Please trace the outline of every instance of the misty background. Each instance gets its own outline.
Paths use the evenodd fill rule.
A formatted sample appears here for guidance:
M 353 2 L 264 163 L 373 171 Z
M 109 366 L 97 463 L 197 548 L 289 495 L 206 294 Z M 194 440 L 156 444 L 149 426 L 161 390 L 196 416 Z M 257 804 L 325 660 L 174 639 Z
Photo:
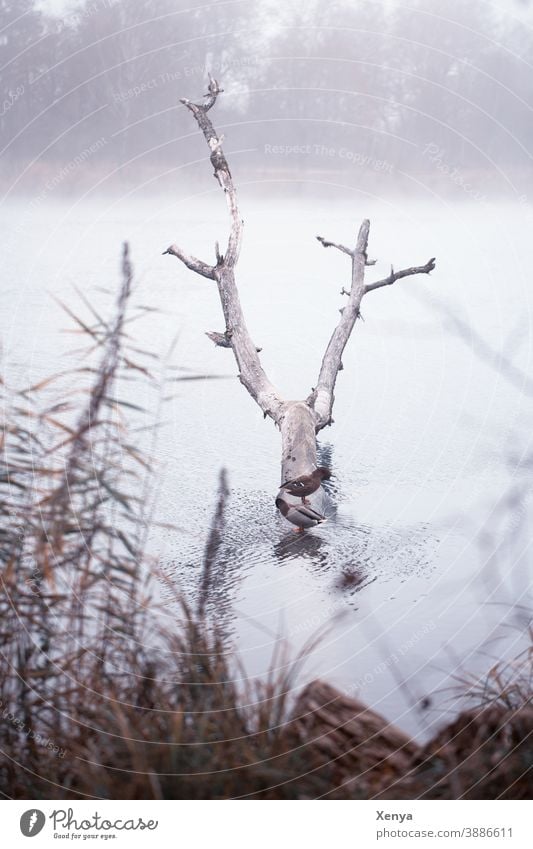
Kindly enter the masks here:
M 231 491 L 215 600 L 249 672 L 260 675 L 267 669 L 280 632 L 294 650 L 334 618 L 335 624 L 314 655 L 307 674 L 321 676 L 420 736 L 449 709 L 449 687 L 463 670 L 482 677 L 496 660 L 515 656 L 523 644 L 531 603 L 531 354 L 533 10 L 526 2 L 377 2 L 279 2 L 255 0 L 186 4 L 180 0 L 68 3 L 1 0 L 0 223 L 4 237 L 0 313 L 4 375 L 10 384 L 25 387 L 76 362 L 76 338 L 63 332 L 69 322 L 55 300 L 79 305 L 77 290 L 100 310 L 110 310 L 122 241 L 130 241 L 137 303 L 150 308 L 134 330 L 140 347 L 152 347 L 185 374 L 221 378 L 180 384 L 167 402 L 157 440 L 161 519 L 178 527 L 153 534 L 152 548 L 175 585 L 194 595 L 221 466 L 226 466 Z M 213 112 L 238 192 L 246 229 L 237 274 L 246 319 L 268 374 L 288 399 L 308 396 L 350 278 L 345 257 L 316 243 L 316 235 L 351 245 L 363 217 L 371 219 L 369 281 L 437 256 L 437 268 L 430 277 L 408 279 L 369 295 L 345 354 L 336 389 L 335 425 L 320 435 L 321 461 L 333 469 L 331 516 L 326 524 L 297 540 L 276 513 L 273 501 L 279 482 L 279 434 L 262 416 L 237 380 L 231 352 L 213 348 L 204 331 L 222 330 L 220 304 L 214 288 L 162 253 L 172 242 L 210 263 L 228 228 L 226 211 L 199 130 L 178 98 L 200 99 L 210 70 L 225 88 Z M 153 398 L 130 398 L 153 411 Z
M 500 3 L 423 0 L 408 2 L 276 2 L 272 0 L 240 0 L 188 5 L 171 0 L 136 2 L 97 0 L 77 3 L 2 0 L 0 46 L 2 59 L 1 178 L 5 189 L 39 197 L 45 192 L 104 191 L 126 183 L 165 192 L 175 168 L 198 153 L 197 138 L 178 102 L 179 96 L 196 97 L 204 88 L 207 69 L 223 80 L 226 93 L 217 116 L 223 130 L 230 130 L 230 150 L 239 151 L 235 164 L 248 178 L 264 174 L 312 176 L 342 172 L 343 178 L 367 184 L 386 180 L 388 192 L 394 187 L 417 193 L 435 183 L 458 196 L 530 191 L 531 70 L 533 59 L 530 5 L 512 0 Z M 180 182 L 195 179 L 194 168 L 180 175 Z M 79 167 L 79 156 L 91 161 L 88 169 Z M 300 149 L 279 154 L 279 148 L 297 145 Z

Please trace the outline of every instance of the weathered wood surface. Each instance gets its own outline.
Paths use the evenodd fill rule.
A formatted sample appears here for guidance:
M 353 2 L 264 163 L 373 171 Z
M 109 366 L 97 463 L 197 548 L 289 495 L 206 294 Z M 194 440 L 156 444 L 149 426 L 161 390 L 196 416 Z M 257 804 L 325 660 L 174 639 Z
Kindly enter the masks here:
M 336 380 L 342 365 L 342 354 L 360 314 L 360 305 L 364 295 L 373 290 L 393 283 L 403 277 L 432 271 L 435 266 L 434 258 L 424 265 L 390 273 L 388 278 L 369 284 L 365 284 L 365 267 L 375 263 L 367 258 L 370 221 L 364 220 L 360 228 L 355 247 L 351 249 L 317 236 L 323 247 L 334 247 L 351 258 L 351 287 L 343 292 L 348 298 L 324 354 L 316 386 L 305 400 L 286 401 L 269 379 L 262 366 L 259 355 L 260 350 L 252 340 L 246 324 L 235 279 L 235 270 L 242 243 L 243 225 L 238 206 L 235 186 L 222 146 L 222 138 L 217 133 L 208 115 L 222 90 L 211 76 L 203 104 L 198 104 L 186 99 L 181 101 L 192 113 L 208 144 L 215 177 L 224 192 L 230 219 L 230 232 L 225 253 L 221 253 L 218 242 L 215 247 L 216 263 L 212 265 L 188 254 L 174 243 L 164 253 L 175 256 L 189 268 L 201 276 L 216 282 L 226 326 L 224 332 L 211 332 L 207 334 L 218 346 L 231 348 L 237 364 L 240 381 L 262 410 L 265 417 L 270 417 L 280 429 L 282 440 L 281 483 L 303 474 L 310 474 L 317 466 L 316 434 L 331 423 Z

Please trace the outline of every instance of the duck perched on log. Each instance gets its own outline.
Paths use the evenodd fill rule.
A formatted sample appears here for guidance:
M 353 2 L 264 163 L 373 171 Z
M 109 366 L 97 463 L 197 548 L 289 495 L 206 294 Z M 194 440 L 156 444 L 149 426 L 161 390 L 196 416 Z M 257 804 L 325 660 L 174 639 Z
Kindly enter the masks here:
M 310 495 L 319 489 L 323 480 L 331 478 L 331 471 L 325 467 L 319 467 L 310 474 L 302 475 L 292 480 L 287 481 L 281 485 L 280 489 L 284 490 L 292 496 L 301 497 L 303 506 L 307 503 L 306 496 Z
M 302 532 L 307 528 L 313 527 L 326 521 L 326 517 L 307 505 L 294 504 L 290 504 L 278 495 L 275 503 L 277 508 L 288 521 L 297 526 L 297 532 Z

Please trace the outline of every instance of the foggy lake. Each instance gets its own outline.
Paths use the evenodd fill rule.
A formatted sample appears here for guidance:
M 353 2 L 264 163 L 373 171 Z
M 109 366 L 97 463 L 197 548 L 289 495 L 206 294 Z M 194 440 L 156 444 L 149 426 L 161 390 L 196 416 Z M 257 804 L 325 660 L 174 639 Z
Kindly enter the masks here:
M 227 469 L 230 491 L 221 556 L 217 565 L 214 607 L 250 675 L 264 675 L 279 641 L 285 641 L 292 656 L 321 629 L 326 629 L 300 675 L 299 684 L 319 675 L 420 737 L 458 705 L 452 700 L 455 677 L 486 673 L 496 660 L 517 655 L 523 636 L 522 610 L 531 604 L 527 533 L 522 532 L 528 502 L 520 487 L 531 450 L 531 397 L 520 387 L 520 373 L 531 371 L 531 212 L 520 200 L 490 200 L 425 191 L 409 194 L 366 191 L 331 179 L 242 181 L 238 184 L 246 236 L 237 274 L 245 316 L 267 372 L 286 398 L 305 398 L 314 386 L 323 353 L 342 306 L 341 288 L 349 283 L 349 261 L 338 252 L 321 248 L 316 234 L 350 245 L 364 216 L 371 219 L 369 255 L 379 261 L 366 275 L 369 281 L 436 255 L 437 267 L 431 276 L 402 280 L 365 298 L 361 318 L 347 347 L 337 385 L 333 425 L 319 434 L 320 458 L 331 470 L 327 524 L 297 536 L 273 507 L 279 481 L 280 439 L 274 425 L 262 415 L 239 383 L 231 351 L 215 348 L 204 332 L 224 329 L 215 284 L 197 277 L 162 252 L 173 241 L 211 262 L 215 244 L 227 231 L 226 213 L 217 187 L 204 180 L 194 194 L 181 191 L 175 174 L 165 194 L 131 194 L 45 201 L 32 208 L 24 198 L 5 202 L 1 214 L 7 245 L 2 270 L 1 330 L 5 373 L 10 383 L 26 386 L 68 363 L 73 338 L 58 332 L 69 324 L 54 298 L 76 305 L 75 285 L 94 303 L 110 304 L 99 289 L 116 285 L 122 240 L 129 239 L 137 284 L 134 301 L 161 309 L 137 325 L 138 340 L 164 356 L 177 336 L 170 361 L 193 374 L 220 375 L 221 380 L 179 382 L 164 409 L 156 452 L 160 477 L 158 516 L 178 528 L 152 533 L 151 545 L 167 577 L 191 598 L 197 592 L 203 551 L 215 503 L 219 470 Z M 459 335 L 450 315 L 458 317 L 475 335 Z M 478 343 L 480 338 L 494 351 L 493 360 Z

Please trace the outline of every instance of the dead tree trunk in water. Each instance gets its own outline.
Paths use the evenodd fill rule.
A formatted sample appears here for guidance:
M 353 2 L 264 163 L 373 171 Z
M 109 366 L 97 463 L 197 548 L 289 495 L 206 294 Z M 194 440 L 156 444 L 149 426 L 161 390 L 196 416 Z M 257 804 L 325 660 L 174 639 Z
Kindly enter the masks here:
M 409 268 L 396 272 L 392 268 L 389 277 L 370 284 L 365 284 L 365 267 L 374 263 L 367 260 L 367 251 L 370 222 L 363 220 L 354 249 L 317 237 L 324 247 L 334 247 L 349 256 L 351 261 L 351 285 L 348 291 L 342 290 L 349 300 L 341 311 L 341 318 L 331 337 L 324 355 L 316 387 L 306 399 L 293 401 L 283 399 L 262 368 L 258 349 L 252 341 L 246 325 L 235 280 L 235 270 L 242 242 L 243 222 L 240 216 L 233 179 L 221 145 L 224 138 L 218 136 L 208 115 L 222 90 L 215 79 L 211 78 L 203 104 L 197 104 L 185 99 L 181 101 L 193 114 L 208 144 L 215 177 L 224 192 L 229 213 L 231 227 L 227 247 L 224 255 L 216 243 L 216 263 L 211 265 L 189 255 L 176 245 L 171 246 L 163 253 L 175 255 L 190 269 L 217 284 L 226 326 L 223 333 L 212 331 L 207 334 L 218 346 L 232 348 L 239 371 L 239 379 L 266 416 L 271 417 L 281 432 L 282 442 L 281 483 L 286 482 L 317 469 L 317 453 L 316 434 L 323 428 L 331 424 L 335 385 L 338 373 L 342 368 L 342 355 L 360 312 L 360 305 L 364 295 L 373 290 L 393 283 L 402 277 L 431 272 L 436 264 L 432 258 L 423 266 Z M 300 499 L 284 494 L 285 501 L 300 504 Z

